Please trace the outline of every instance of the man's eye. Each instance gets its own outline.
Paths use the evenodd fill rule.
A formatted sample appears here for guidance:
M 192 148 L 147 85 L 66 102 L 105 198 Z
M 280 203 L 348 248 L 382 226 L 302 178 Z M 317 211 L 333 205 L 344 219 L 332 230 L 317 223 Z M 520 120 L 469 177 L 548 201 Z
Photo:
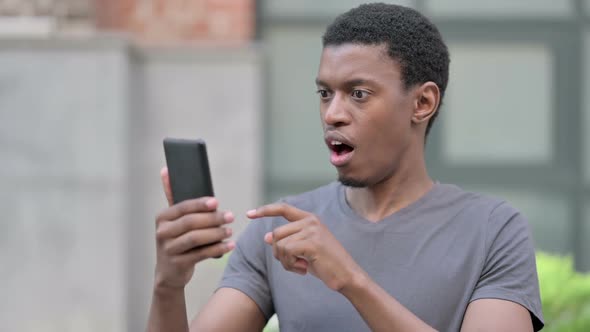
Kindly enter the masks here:
M 358 90 L 354 90 L 352 94 L 352 96 L 356 99 L 362 99 L 366 97 L 367 97 L 368 93 L 366 91 Z
M 327 90 L 320 89 L 316 92 L 320 95 L 321 98 L 328 98 L 328 94 Z

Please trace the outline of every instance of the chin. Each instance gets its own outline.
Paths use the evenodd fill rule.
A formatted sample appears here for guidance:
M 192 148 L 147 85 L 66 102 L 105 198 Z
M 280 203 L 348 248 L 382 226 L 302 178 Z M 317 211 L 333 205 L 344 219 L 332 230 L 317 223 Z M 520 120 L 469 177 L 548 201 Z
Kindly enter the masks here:
M 370 185 L 369 181 L 360 179 L 357 179 L 340 175 L 338 179 L 338 181 L 342 183 L 345 187 L 346 186 L 354 188 L 364 188 L 369 186 Z

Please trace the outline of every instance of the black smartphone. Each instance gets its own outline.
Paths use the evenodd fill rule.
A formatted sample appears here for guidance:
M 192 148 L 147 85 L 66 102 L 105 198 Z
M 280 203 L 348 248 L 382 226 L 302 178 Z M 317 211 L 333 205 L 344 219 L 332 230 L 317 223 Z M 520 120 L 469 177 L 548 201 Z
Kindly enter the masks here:
M 194 140 L 190 139 L 165 138 L 163 143 L 174 204 L 190 199 L 206 196 L 214 196 L 205 141 L 198 139 Z

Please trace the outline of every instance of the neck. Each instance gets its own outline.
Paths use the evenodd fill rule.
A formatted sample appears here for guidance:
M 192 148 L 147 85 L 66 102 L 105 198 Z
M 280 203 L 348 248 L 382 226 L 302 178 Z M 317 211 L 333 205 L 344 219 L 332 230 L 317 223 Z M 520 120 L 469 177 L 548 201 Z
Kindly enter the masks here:
M 418 153 L 418 157 L 413 160 L 407 158 L 392 175 L 377 184 L 361 188 L 354 188 L 350 187 L 346 188 L 346 198 L 351 207 L 360 215 L 366 219 L 373 222 L 377 222 L 407 206 L 419 199 L 429 191 L 433 186 L 433 182 L 427 172 L 423 155 Z

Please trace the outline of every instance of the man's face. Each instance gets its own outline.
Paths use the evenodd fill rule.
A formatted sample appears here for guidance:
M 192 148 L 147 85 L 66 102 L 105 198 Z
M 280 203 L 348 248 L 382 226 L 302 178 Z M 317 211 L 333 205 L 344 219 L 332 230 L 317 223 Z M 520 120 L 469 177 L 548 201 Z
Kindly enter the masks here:
M 384 45 L 375 46 L 351 44 L 344 44 L 337 46 L 329 46 L 323 49 L 317 80 L 318 93 L 320 98 L 320 112 L 326 143 L 330 151 L 330 162 L 337 168 L 340 180 L 343 184 L 356 187 L 364 187 L 379 183 L 389 178 L 396 172 L 402 158 L 407 157 L 416 137 L 412 123 L 412 117 L 415 104 L 412 89 L 406 90 L 401 79 L 401 74 L 399 64 L 388 56 Z

